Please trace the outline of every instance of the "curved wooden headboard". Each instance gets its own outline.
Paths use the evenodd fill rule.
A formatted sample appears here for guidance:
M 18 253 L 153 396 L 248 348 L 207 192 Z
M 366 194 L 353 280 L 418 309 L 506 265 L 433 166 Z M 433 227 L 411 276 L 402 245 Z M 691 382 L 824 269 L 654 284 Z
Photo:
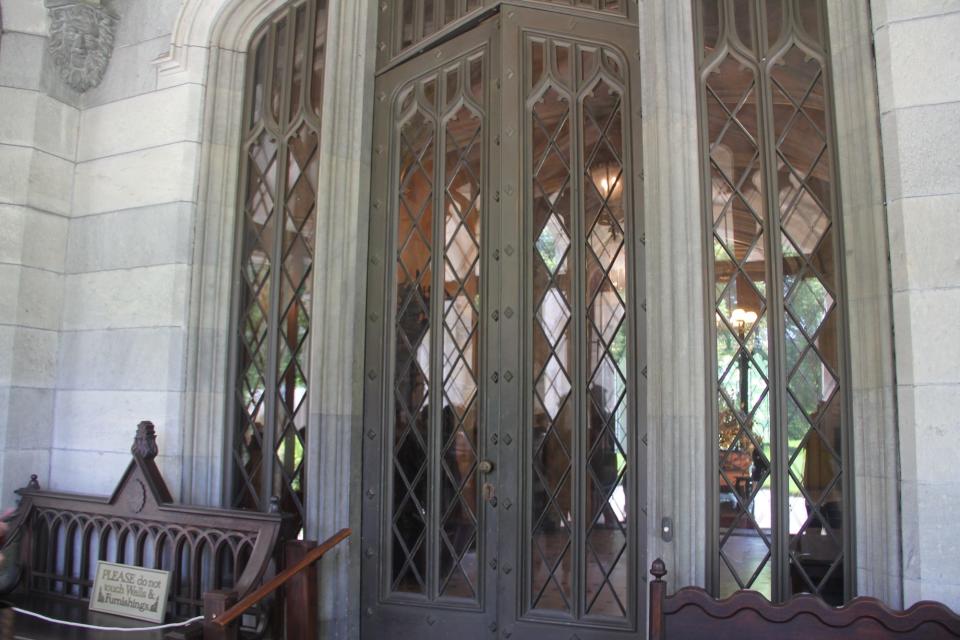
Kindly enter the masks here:
M 831 607 L 815 596 L 804 594 L 795 596 L 783 604 L 773 604 L 763 595 L 754 591 L 740 591 L 725 599 L 716 599 L 702 588 L 686 587 L 671 595 L 666 595 L 666 570 L 663 562 L 657 559 L 650 570 L 655 579 L 649 585 L 650 607 L 649 640 L 764 640 L 774 638 L 778 640 L 835 640 L 852 638 L 867 640 L 942 640 L 960 638 L 960 617 L 942 603 L 926 601 L 918 603 L 905 611 L 894 610 L 875 598 L 859 597 L 842 607 Z

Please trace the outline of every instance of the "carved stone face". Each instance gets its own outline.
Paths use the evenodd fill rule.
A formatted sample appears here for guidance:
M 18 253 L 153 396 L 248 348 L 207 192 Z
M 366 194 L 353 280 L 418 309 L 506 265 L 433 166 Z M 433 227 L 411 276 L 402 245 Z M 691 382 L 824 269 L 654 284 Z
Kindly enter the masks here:
M 70 86 L 81 93 L 99 84 L 105 72 L 113 49 L 116 18 L 102 7 L 79 3 L 50 9 L 51 27 L 49 48 L 56 66 L 63 80 Z

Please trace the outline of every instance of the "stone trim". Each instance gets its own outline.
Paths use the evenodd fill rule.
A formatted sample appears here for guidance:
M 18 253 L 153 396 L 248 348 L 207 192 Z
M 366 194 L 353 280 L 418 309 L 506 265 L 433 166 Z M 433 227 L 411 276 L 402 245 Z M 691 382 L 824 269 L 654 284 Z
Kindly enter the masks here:
M 321 594 L 319 614 L 321 638 L 359 637 L 361 471 L 362 439 L 354 436 L 362 427 L 367 260 L 377 8 L 377 0 L 329 0 L 318 194 L 317 237 L 314 267 L 311 359 L 310 366 L 310 433 L 316 436 L 308 440 L 307 459 L 313 470 L 307 473 L 307 537 L 324 540 L 346 526 L 355 532 L 351 545 L 342 545 L 325 558 L 320 568 Z
M 257 28 L 275 11 L 286 4 L 286 0 L 187 0 L 181 9 L 172 39 L 171 54 L 158 61 L 160 77 L 167 76 L 167 84 L 177 84 L 185 73 L 206 85 L 194 238 L 187 343 L 186 386 L 183 421 L 183 499 L 194 504 L 218 505 L 222 502 L 226 459 L 224 454 L 230 321 L 237 212 L 236 205 L 247 47 Z M 193 54 L 188 61 L 175 55 L 189 48 Z
M 826 2 L 828 15 L 839 187 L 842 213 L 849 334 L 850 397 L 853 433 L 853 518 L 856 561 L 856 595 L 874 596 L 899 609 L 903 603 L 900 496 L 899 491 L 899 456 L 893 340 L 893 321 L 888 239 L 876 75 L 869 1 L 859 0 L 852 2 Z
M 307 476 L 307 537 L 321 538 L 347 525 L 359 532 L 359 478 L 361 442 L 351 437 L 362 411 L 363 318 L 365 297 L 370 148 L 377 11 L 375 0 L 330 0 L 326 70 L 321 138 L 311 357 L 310 438 L 306 454 Z M 247 48 L 255 31 L 288 0 L 185 0 L 174 30 L 170 54 L 158 61 L 161 87 L 191 81 L 206 85 L 194 247 L 187 351 L 183 486 L 184 499 L 199 504 L 220 504 L 223 496 L 226 401 L 237 208 L 237 187 Z M 358 636 L 359 543 L 337 549 L 322 565 L 324 588 L 320 613 L 323 637 L 342 638 Z

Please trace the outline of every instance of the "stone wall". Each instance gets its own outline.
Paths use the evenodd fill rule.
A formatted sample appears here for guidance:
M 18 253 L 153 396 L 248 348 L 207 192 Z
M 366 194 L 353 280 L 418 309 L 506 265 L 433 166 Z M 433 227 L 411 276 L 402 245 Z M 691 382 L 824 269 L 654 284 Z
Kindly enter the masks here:
M 3 33 L 0 37 L 0 508 L 11 506 L 13 489 L 25 485 L 32 472 L 47 482 L 50 469 L 60 321 L 63 298 L 64 263 L 70 215 L 79 114 L 77 96 L 61 85 L 46 56 L 47 17 L 41 1 L 6 0 L 2 3 Z
M 127 461 L 132 427 L 147 417 L 159 425 L 161 464 L 174 491 L 179 488 L 186 324 L 203 88 L 191 83 L 167 83 L 160 88 L 155 60 L 167 52 L 180 0 L 107 0 L 104 4 L 120 16 L 114 52 L 101 85 L 81 95 L 62 84 L 47 54 L 47 13 L 42 0 L 4 0 L 0 69 L 0 287 L 0 432 L 4 436 L 0 504 L 10 504 L 11 492 L 35 472 L 47 486 L 97 493 L 109 492 Z
M 158 428 L 161 466 L 174 492 L 180 486 L 181 408 L 184 386 L 184 354 L 202 88 L 191 84 L 159 87 L 155 60 L 169 50 L 170 34 L 180 4 L 179 0 L 115 0 L 106 4 L 119 15 L 115 49 L 103 83 L 82 96 L 76 159 L 76 176 L 65 263 L 64 309 L 58 367 L 51 485 L 95 492 L 109 491 L 129 457 L 128 446 L 131 428 L 144 418 L 154 421 Z
M 957 331 L 960 308 L 960 71 L 960 58 L 956 53 L 956 34 L 960 32 L 960 0 L 873 0 L 873 14 L 887 189 L 897 367 L 901 454 L 904 597 L 907 605 L 921 599 L 937 599 L 960 609 L 960 556 L 957 552 L 957 530 L 960 519 L 960 481 L 956 460 L 960 439 L 960 336 Z

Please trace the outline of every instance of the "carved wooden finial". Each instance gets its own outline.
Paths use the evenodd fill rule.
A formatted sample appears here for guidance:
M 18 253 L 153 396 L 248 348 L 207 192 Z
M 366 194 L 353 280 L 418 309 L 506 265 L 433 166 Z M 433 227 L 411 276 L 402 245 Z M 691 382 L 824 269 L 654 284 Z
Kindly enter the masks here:
M 40 486 L 38 480 L 38 476 L 35 474 L 31 474 L 29 483 L 26 488 L 39 490 Z
M 652 564 L 650 571 L 651 575 L 653 575 L 657 582 L 662 582 L 664 577 L 667 575 L 667 572 L 665 564 L 662 559 L 658 558 Z
M 143 421 L 138 424 L 137 431 L 131 450 L 133 455 L 144 460 L 153 460 L 158 454 L 158 448 L 156 442 L 156 437 L 155 428 L 152 422 L 147 421 Z

